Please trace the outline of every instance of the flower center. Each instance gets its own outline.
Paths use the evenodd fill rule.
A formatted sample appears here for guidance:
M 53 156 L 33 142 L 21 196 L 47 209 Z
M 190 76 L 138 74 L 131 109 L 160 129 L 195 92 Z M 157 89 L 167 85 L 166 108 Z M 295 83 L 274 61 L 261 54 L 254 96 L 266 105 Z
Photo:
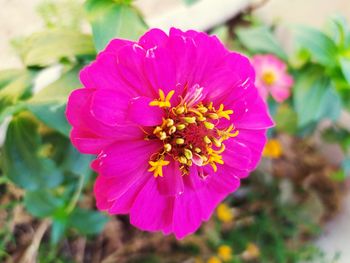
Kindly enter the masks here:
M 275 73 L 272 71 L 267 71 L 263 73 L 262 78 L 263 82 L 267 85 L 273 85 L 275 82 L 277 78 Z
M 149 171 L 153 172 L 155 177 L 159 176 L 163 176 L 162 168 L 169 164 L 169 156 L 180 163 L 180 169 L 183 175 L 189 174 L 189 167 L 194 164 L 199 166 L 210 165 L 216 173 L 218 164 L 223 164 L 222 155 L 225 149 L 224 141 L 238 135 L 238 131 L 234 128 L 233 124 L 221 129 L 217 128 L 222 118 L 229 120 L 233 111 L 224 109 L 223 103 L 216 109 L 212 103 L 205 104 L 199 101 L 201 97 L 201 88 L 198 86 L 191 90 L 181 101 L 175 108 L 171 106 L 170 100 L 174 93 L 170 91 L 167 96 L 160 89 L 159 94 L 160 98 L 151 102 L 150 106 L 157 106 L 163 108 L 165 112 L 165 116 L 161 125 L 155 127 L 152 134 L 146 136 L 146 140 L 157 139 L 163 143 L 163 149 L 159 152 L 152 155 L 149 162 L 150 167 Z

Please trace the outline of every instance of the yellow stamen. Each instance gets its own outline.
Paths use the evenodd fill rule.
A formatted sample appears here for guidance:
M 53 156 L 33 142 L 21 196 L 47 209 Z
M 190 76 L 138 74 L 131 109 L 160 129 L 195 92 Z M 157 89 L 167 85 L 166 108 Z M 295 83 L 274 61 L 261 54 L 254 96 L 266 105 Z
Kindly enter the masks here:
M 205 143 L 210 144 L 211 142 L 211 141 L 208 136 L 205 136 L 203 139 Z
M 224 164 L 224 161 L 222 160 L 222 156 L 221 156 L 219 151 L 216 151 L 209 147 L 207 149 L 209 157 L 208 163 L 211 165 L 215 173 L 217 170 L 217 165 L 215 164 Z
M 223 117 L 227 119 L 228 120 L 230 120 L 230 116 L 228 115 L 233 114 L 233 111 L 231 110 L 225 110 L 224 112 L 224 105 L 222 104 L 220 104 L 220 106 L 218 110 L 217 109 L 216 113 L 220 118 Z
M 207 108 L 202 105 L 197 108 L 199 112 L 204 113 L 205 113 L 209 110 Z
M 215 126 L 213 123 L 207 122 L 205 120 L 204 125 L 207 129 L 208 129 L 212 130 Z
M 216 150 L 216 153 L 220 154 L 223 153 L 225 149 L 225 145 L 223 144 L 222 144 L 219 150 Z
M 204 162 L 208 161 L 208 158 L 207 157 L 203 155 L 199 155 L 200 157 L 203 161 Z
M 180 124 L 176 126 L 177 130 L 182 130 L 186 128 L 186 125 L 184 124 Z
M 185 112 L 185 107 L 183 106 L 179 106 L 181 107 L 177 107 L 175 111 L 177 114 L 181 114 Z
M 195 150 L 195 152 L 200 153 L 201 151 L 201 149 L 197 147 L 193 150 Z
M 154 129 L 153 134 L 156 134 L 162 131 L 162 128 L 158 126 Z
M 184 142 L 184 139 L 180 138 L 178 138 L 175 140 L 176 144 L 180 144 L 178 145 L 184 144 L 185 140 Z
M 222 141 L 216 138 L 212 138 L 212 140 L 214 144 L 216 147 L 220 147 L 222 145 Z
M 163 90 L 159 89 L 159 99 L 158 99 L 151 101 L 149 105 L 152 106 L 158 106 L 162 108 L 163 107 L 171 107 L 170 99 L 171 99 L 175 92 L 174 90 L 169 91 L 169 92 L 165 97 Z
M 203 116 L 199 117 L 197 117 L 197 120 L 202 121 L 200 122 L 206 121 L 206 118 Z
M 194 117 L 183 117 L 183 119 L 186 123 L 190 123 L 191 124 L 196 123 L 196 118 Z
M 166 126 L 169 127 L 173 126 L 174 124 L 174 120 L 172 119 L 167 119 L 166 122 Z
M 213 162 L 210 163 L 210 164 L 212 167 L 215 173 L 216 171 L 217 173 L 217 165 Z
M 187 160 L 188 161 L 186 157 L 184 156 L 180 156 L 178 160 L 179 160 L 179 162 L 183 164 L 187 164 Z
M 214 113 L 209 113 L 207 116 L 212 119 L 217 120 L 215 119 L 219 119 L 219 118 L 218 114 Z
M 160 140 L 165 140 L 167 137 L 166 133 L 163 131 L 159 133 L 159 136 Z
M 200 117 L 203 117 L 202 113 L 199 111 L 195 109 L 190 109 L 189 111 L 194 113 L 195 114 Z
M 164 148 L 166 152 L 170 152 L 172 148 L 171 144 L 168 143 L 164 145 Z
M 169 131 L 169 135 L 170 135 L 176 132 L 176 128 L 177 127 L 174 126 L 170 127 Z
M 163 172 L 162 168 L 170 163 L 169 161 L 166 161 L 162 158 L 158 159 L 160 160 L 154 161 L 149 161 L 150 166 L 151 166 L 148 170 L 149 172 L 153 172 L 155 178 L 159 177 L 157 176 L 163 177 Z
M 217 131 L 219 136 L 220 136 L 222 140 L 226 140 L 230 138 L 236 137 L 239 133 L 239 131 L 237 130 L 232 133 L 231 132 L 233 129 L 234 131 L 234 126 L 231 124 L 227 129 L 222 131 L 220 130 Z
M 193 156 L 191 151 L 188 149 L 184 149 L 184 153 L 185 157 L 189 160 L 192 159 Z

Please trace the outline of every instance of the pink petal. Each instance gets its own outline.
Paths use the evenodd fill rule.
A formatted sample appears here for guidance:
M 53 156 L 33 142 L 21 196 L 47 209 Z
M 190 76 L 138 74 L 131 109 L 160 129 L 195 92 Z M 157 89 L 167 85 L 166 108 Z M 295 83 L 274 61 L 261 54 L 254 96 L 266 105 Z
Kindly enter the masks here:
M 240 186 L 240 182 L 238 178 L 231 168 L 227 169 L 225 165 L 219 167 L 221 168 L 217 173 L 213 173 L 208 176 L 206 180 L 206 186 L 197 191 L 197 195 L 201 201 L 202 206 L 202 220 L 208 220 L 212 215 L 216 207 L 219 203 L 223 201 L 223 199 L 227 197 L 227 195 L 237 190 Z
M 117 70 L 118 66 L 118 60 L 116 55 L 112 55 L 108 53 L 103 53 L 98 56 L 97 60 L 92 63 L 84 68 L 80 73 L 80 79 L 84 86 L 88 88 L 97 89 L 108 89 L 128 94 L 131 96 L 136 96 L 137 93 L 129 83 L 125 82 L 121 74 L 119 74 Z M 127 46 L 126 46 L 120 50 L 124 50 Z
M 122 39 L 114 39 L 109 42 L 104 51 L 103 51 L 99 54 L 107 53 L 111 53 L 116 55 L 120 49 L 126 46 L 127 45 L 131 45 L 135 43 L 133 42 L 128 40 Z
M 158 189 L 160 194 L 165 195 L 171 196 L 180 195 L 184 193 L 184 186 L 182 176 L 179 169 L 179 164 L 173 160 L 170 160 L 170 163 L 166 166 L 163 167 L 163 177 L 158 177 L 157 179 Z
M 182 72 L 177 75 L 177 79 L 180 83 L 185 84 L 191 87 L 196 84 L 202 85 L 202 83 L 206 77 L 213 73 L 215 68 L 220 64 L 224 57 L 228 52 L 215 36 L 209 36 L 204 33 L 191 30 L 186 32 L 173 28 L 171 28 L 169 35 L 169 44 L 175 55 L 175 62 L 177 66 L 176 69 Z M 193 65 L 197 65 L 194 68 Z
M 238 142 L 235 138 L 231 138 L 224 143 L 226 147 L 225 150 L 222 155 L 225 165 L 227 165 L 235 169 L 246 171 L 250 171 L 253 165 L 252 166 L 251 159 L 251 151 L 245 144 Z
M 128 174 L 132 171 L 143 170 L 149 167 L 148 161 L 152 155 L 160 150 L 161 144 L 157 141 L 137 140 L 132 141 L 125 141 L 116 143 L 106 148 L 98 157 L 94 166 L 100 174 L 111 177 L 116 176 L 122 176 Z
M 175 78 L 176 74 L 176 70 L 173 55 L 168 49 L 160 47 L 155 47 L 155 48 L 147 50 L 145 58 L 145 62 L 144 70 L 148 80 L 155 91 L 162 89 L 166 94 L 170 91 L 175 89 L 176 85 Z
M 272 96 L 276 101 L 280 103 L 284 101 L 290 96 L 291 92 L 289 88 L 284 86 L 274 86 L 270 88 L 270 92 Z
M 173 215 L 174 197 L 170 196 L 161 195 L 158 189 L 157 182 L 157 178 L 150 177 L 148 181 L 141 190 L 137 196 L 130 211 L 130 220 L 131 224 L 143 230 L 150 231 L 158 231 L 166 229 L 168 233 L 171 228 L 172 223 L 173 219 Z
M 94 90 L 92 89 L 75 89 L 70 95 L 68 99 L 66 110 L 66 113 L 67 119 L 71 125 L 76 126 L 80 126 L 82 125 L 82 121 L 81 116 L 85 114 L 83 110 L 89 102 L 93 94 Z
M 238 136 L 232 139 L 246 146 L 250 149 L 251 154 L 250 158 L 251 160 L 251 164 L 250 168 L 251 170 L 255 169 L 259 162 L 261 158 L 262 152 L 265 145 L 267 139 L 265 130 L 249 130 L 241 129 L 239 132 Z
M 256 87 L 253 87 L 255 76 L 254 70 L 247 58 L 237 53 L 231 53 L 226 55 L 224 59 L 220 65 L 216 69 L 214 73 L 208 76 L 205 82 L 204 86 L 208 88 L 208 92 L 207 101 L 213 101 L 217 104 L 223 103 L 227 106 L 233 103 L 251 91 L 249 90 Z
M 97 177 L 94 187 L 94 191 L 96 199 L 96 206 L 101 210 L 107 210 L 111 214 L 125 214 L 129 212 L 136 197 L 138 193 L 150 177 L 146 175 L 145 171 L 143 175 L 139 175 L 138 180 L 133 181 L 132 183 L 125 187 L 125 191 L 116 198 L 114 188 L 117 192 L 121 192 L 120 187 L 119 177 L 109 177 L 101 175 Z
M 70 94 L 67 105 L 66 111 L 66 115 L 69 122 L 76 128 L 80 130 L 86 134 L 90 134 L 94 138 L 99 137 L 112 139 L 112 137 L 116 141 L 128 139 L 137 139 L 144 138 L 145 135 L 142 130 L 138 127 L 132 124 L 127 124 L 127 123 L 114 126 L 105 125 L 103 122 L 97 120 L 91 113 L 91 103 L 92 97 L 94 90 L 84 88 L 86 89 L 79 89 L 75 90 Z M 129 131 L 126 133 L 125 131 Z
M 86 131 L 83 131 L 76 128 L 73 128 L 70 134 L 70 136 L 72 143 L 80 152 L 88 154 L 98 154 L 108 145 L 114 142 L 114 140 L 113 139 L 97 137 L 97 136 Z
M 176 69 L 176 82 L 183 85 L 187 84 L 188 86 L 192 86 L 196 84 L 192 79 L 193 74 L 194 70 L 193 63 L 196 59 L 196 47 L 194 41 L 191 39 L 182 37 L 181 35 L 174 35 L 170 34 L 169 41 L 169 47 L 174 55 L 174 61 Z
M 166 45 L 168 40 L 168 36 L 162 30 L 155 28 L 150 30 L 146 33 L 140 38 L 139 43 L 142 47 L 146 49 L 150 49 L 158 46 L 162 47 Z
M 152 99 L 145 97 L 139 97 L 132 99 L 129 104 L 128 115 L 128 119 L 140 125 L 145 126 L 156 126 L 161 124 L 162 122 L 162 118 L 166 116 L 165 115 L 164 111 L 159 107 L 155 106 L 151 106 L 149 105 L 152 100 Z
M 231 118 L 235 126 L 238 130 L 243 129 L 264 129 L 272 127 L 274 124 L 271 118 L 268 113 L 267 105 L 263 102 L 262 98 L 258 95 L 256 89 L 250 89 L 250 92 L 243 97 L 234 104 L 231 108 L 234 112 Z
M 134 182 L 127 190 L 127 191 L 112 202 L 112 204 L 108 211 L 111 214 L 125 214 L 130 213 L 130 210 L 137 196 L 141 189 L 142 189 L 149 178 L 148 172 L 147 171 L 143 174 L 144 175 L 139 177 L 139 179 Z
M 176 238 L 180 239 L 184 237 L 189 234 L 193 233 L 200 227 L 202 220 L 202 208 L 200 200 L 195 191 L 187 188 L 185 193 L 175 197 L 174 211 L 173 218 L 173 231 L 176 237 Z
M 115 126 L 119 123 L 123 123 L 126 117 L 127 110 L 129 101 L 129 97 L 121 92 L 117 92 L 112 90 L 100 89 L 102 90 L 97 90 L 94 94 L 92 98 L 91 105 L 91 112 L 94 117 L 101 122 L 106 125 Z
M 236 72 L 236 74 L 240 76 L 241 83 L 244 83 L 249 81 L 254 84 L 255 78 L 255 71 L 247 57 L 244 56 L 238 53 L 232 52 L 230 54 L 225 57 L 225 63 L 232 71 Z

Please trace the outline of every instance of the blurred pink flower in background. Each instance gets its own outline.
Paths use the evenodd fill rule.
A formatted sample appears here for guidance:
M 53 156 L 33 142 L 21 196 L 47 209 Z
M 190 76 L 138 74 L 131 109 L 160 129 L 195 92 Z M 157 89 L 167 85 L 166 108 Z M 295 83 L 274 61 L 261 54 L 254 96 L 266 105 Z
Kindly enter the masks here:
M 71 134 L 72 143 L 83 153 L 98 155 L 91 167 L 99 174 L 94 188 L 98 209 L 107 211 L 111 214 L 130 214 L 130 222 L 141 229 L 149 231 L 161 231 L 165 234 L 174 233 L 177 238 L 181 238 L 197 230 L 203 221 L 208 220 L 216 206 L 228 195 L 239 187 L 240 179 L 245 177 L 258 165 L 266 140 L 266 130 L 273 125 L 268 113 L 266 105 L 260 97 L 254 85 L 254 70 L 246 57 L 229 51 L 222 45 L 216 37 L 194 31 L 185 32 L 172 28 L 169 35 L 158 29 L 150 30 L 137 42 L 115 39 L 97 57 L 96 61 L 83 69 L 80 75 L 84 88 L 73 91 L 67 105 L 67 117 L 73 128 Z
M 287 65 L 281 60 L 275 56 L 271 54 L 264 55 L 255 55 L 252 59 L 252 63 L 254 68 L 256 72 L 256 80 L 255 84 L 262 98 L 266 101 L 269 93 L 276 101 L 280 103 L 284 101 L 290 96 L 293 83 L 294 82 L 292 76 L 288 74 L 287 69 Z

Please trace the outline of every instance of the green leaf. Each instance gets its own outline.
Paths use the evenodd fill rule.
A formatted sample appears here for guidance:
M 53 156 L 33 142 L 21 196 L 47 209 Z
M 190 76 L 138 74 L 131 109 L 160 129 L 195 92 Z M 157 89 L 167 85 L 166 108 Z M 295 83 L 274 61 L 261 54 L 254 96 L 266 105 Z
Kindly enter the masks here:
M 276 123 L 276 130 L 280 132 L 285 132 L 291 134 L 295 134 L 297 131 L 297 124 L 298 122 L 297 115 L 288 104 L 281 104 L 278 108 L 274 119 Z
M 238 37 L 241 42 L 250 52 L 255 53 L 271 53 L 276 55 L 282 59 L 287 61 L 287 56 L 281 46 L 272 34 L 270 29 L 264 26 L 258 26 L 260 27 L 246 28 L 241 28 L 236 31 Z
M 318 63 L 327 67 L 334 67 L 336 62 L 335 58 L 337 55 L 337 47 L 330 37 L 320 31 L 312 28 L 306 27 L 298 27 L 296 36 L 296 40 L 299 45 L 303 48 L 308 50 L 311 54 L 312 58 Z
M 184 1 L 186 5 L 193 5 L 195 3 L 199 1 L 200 0 L 182 0 Z
M 88 0 L 85 5 L 89 19 L 92 25 L 93 35 L 96 48 L 99 51 L 105 48 L 108 42 L 114 38 L 121 38 L 125 39 L 136 40 L 147 30 L 147 26 L 140 15 L 137 10 L 128 4 L 122 1 L 102 0 Z
M 330 85 L 330 80 L 317 68 L 313 68 L 309 69 L 306 69 L 296 77 L 296 82 L 293 89 L 294 97 L 294 107 L 298 116 L 298 127 L 304 127 L 309 124 L 316 122 L 323 118 L 329 118 L 333 120 L 337 119 L 340 113 L 341 105 L 339 97 L 333 90 Z
M 61 167 L 64 171 L 68 171 L 76 175 L 88 177 L 92 172 L 90 168 L 90 162 L 94 159 L 93 155 L 82 154 L 77 151 L 74 146 L 70 146 L 68 150 L 66 152 L 66 157 L 62 163 Z
M 63 205 L 63 200 L 58 197 L 54 196 L 49 190 L 45 189 L 41 189 L 36 191 L 31 192 L 31 191 L 26 192 L 24 199 L 24 203 L 26 208 L 33 216 L 41 218 L 51 216 L 55 213 L 57 209 Z
M 58 1 L 54 0 L 48 0 L 44 1 L 41 1 L 38 6 L 37 10 L 39 14 L 42 18 L 47 28 L 62 28 L 75 29 L 79 30 L 84 22 L 84 11 L 81 7 L 81 1 L 72 0 L 62 0 Z
M 17 78 L 25 72 L 22 70 L 14 69 L 10 69 L 8 70 L 4 70 L 0 71 L 0 89 L 1 89 L 7 85 L 15 79 Z
M 108 221 L 109 220 L 107 216 L 97 211 L 84 209 L 77 207 L 72 213 L 69 219 L 69 225 L 74 228 L 78 230 L 80 233 L 85 234 L 97 234 L 101 232 Z
M 342 162 L 342 168 L 344 172 L 345 176 L 345 177 L 349 177 L 350 175 L 350 157 L 346 157 Z
M 41 139 L 38 132 L 38 125 L 31 119 L 23 114 L 13 118 L 9 125 L 3 149 L 2 163 L 4 172 L 14 183 L 25 189 L 33 191 L 42 188 L 49 188 L 57 186 L 63 179 L 61 171 L 57 169 L 55 163 L 51 160 L 43 156 L 39 156 L 39 152 L 41 144 Z
M 339 63 L 343 74 L 348 84 L 350 85 L 350 58 L 345 57 L 341 56 L 339 58 Z M 350 93 L 350 89 L 349 87 L 349 91 Z
M 66 119 L 65 114 L 66 104 L 64 103 L 57 103 L 48 102 L 50 103 L 30 104 L 27 106 L 28 110 L 32 112 L 37 118 L 48 126 L 58 131 L 62 134 L 68 137 L 71 127 L 68 123 Z
M 43 32 L 35 33 L 27 39 L 17 45 L 23 61 L 26 66 L 47 66 L 56 62 L 63 58 L 68 58 L 76 56 L 89 55 L 95 54 L 93 42 L 90 35 L 83 34 L 78 31 L 66 29 L 55 29 L 49 30 Z
M 50 242 L 52 245 L 56 245 L 63 237 L 67 228 L 67 226 L 68 218 L 66 217 L 62 218 L 54 218 L 51 229 Z
M 341 15 L 336 15 L 331 18 L 330 29 L 330 31 L 334 40 L 338 45 L 341 48 L 348 48 L 350 45 L 350 31 L 345 17 Z
M 335 91 L 333 87 L 329 86 L 329 87 L 324 94 L 320 102 L 320 107 L 318 111 L 317 112 L 316 119 L 319 120 L 323 118 L 327 118 L 333 121 L 337 121 L 339 117 L 341 112 L 341 107 L 342 107 L 340 98 L 338 94 Z
M 0 91 L 0 124 L 4 119 L 5 117 L 10 115 L 18 110 L 22 108 L 22 104 L 18 102 L 20 99 L 24 99 L 29 96 L 31 92 L 32 84 L 34 78 L 37 72 L 31 71 L 25 71 L 21 73 L 13 73 L 17 76 L 10 81 L 8 78 L 6 82 L 3 78 L 3 83 L 8 83 Z M 8 107 L 12 107 L 9 110 Z
M 344 171 L 345 170 L 338 170 L 338 171 L 331 173 L 330 176 L 331 179 L 337 182 L 342 182 L 346 179 L 346 175 Z
M 48 126 L 58 131 L 68 137 L 70 129 L 71 128 L 66 119 L 65 114 L 66 103 L 68 96 L 72 90 L 81 87 L 78 77 L 78 73 L 81 67 L 76 67 L 63 74 L 59 79 L 40 91 L 27 102 L 27 107 L 34 115 Z
M 330 126 L 330 127 L 322 131 L 321 136 L 322 134 L 322 139 L 329 143 L 336 143 L 341 146 L 342 149 L 345 154 L 350 148 L 350 134 L 347 130 L 337 126 Z

